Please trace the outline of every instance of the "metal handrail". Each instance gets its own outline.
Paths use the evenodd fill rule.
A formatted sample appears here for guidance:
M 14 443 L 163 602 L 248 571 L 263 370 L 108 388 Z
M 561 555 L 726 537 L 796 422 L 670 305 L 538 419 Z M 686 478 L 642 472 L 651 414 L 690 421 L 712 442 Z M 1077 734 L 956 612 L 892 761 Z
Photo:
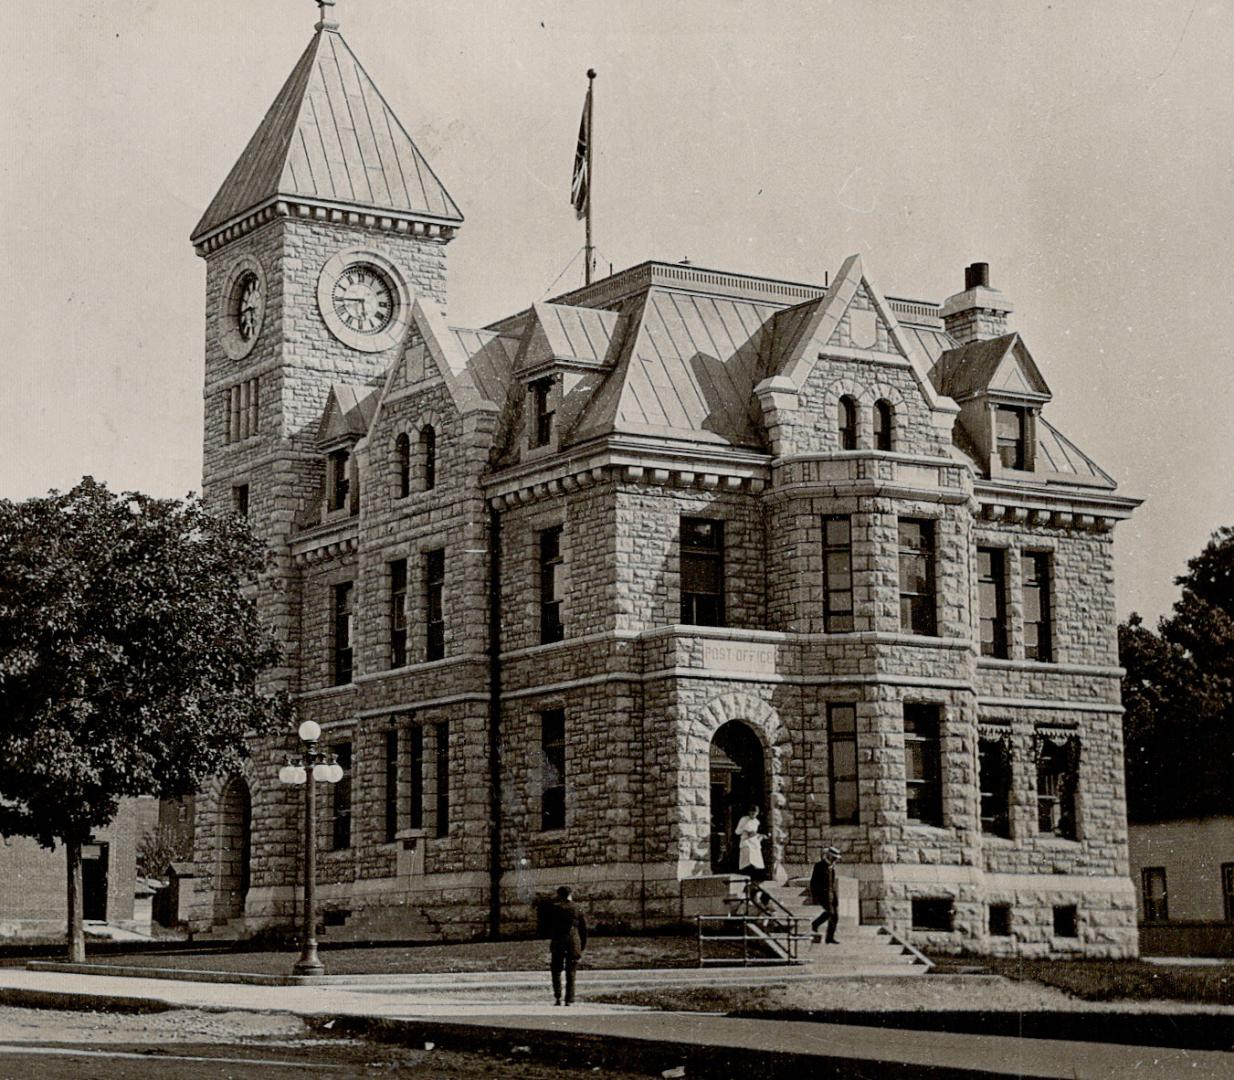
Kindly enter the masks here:
M 771 917 L 773 909 L 778 909 L 782 917 L 791 919 L 796 917 L 788 908 L 768 892 L 757 882 L 750 880 L 747 884 L 743 901 L 747 915 L 752 904 L 762 914 Z
M 764 913 L 759 915 L 741 914 L 695 916 L 697 928 L 698 965 L 731 963 L 734 959 L 727 957 L 708 957 L 704 955 L 704 942 L 738 941 L 742 943 L 741 964 L 792 964 L 798 962 L 798 942 L 808 936 L 801 933 L 799 924 L 809 920 L 791 915 L 773 916 Z M 741 934 L 704 934 L 703 929 L 707 923 L 737 923 L 741 928 Z M 773 946 L 784 954 L 770 957 L 751 955 L 752 942 Z M 778 932 L 771 926 L 777 924 L 787 924 Z

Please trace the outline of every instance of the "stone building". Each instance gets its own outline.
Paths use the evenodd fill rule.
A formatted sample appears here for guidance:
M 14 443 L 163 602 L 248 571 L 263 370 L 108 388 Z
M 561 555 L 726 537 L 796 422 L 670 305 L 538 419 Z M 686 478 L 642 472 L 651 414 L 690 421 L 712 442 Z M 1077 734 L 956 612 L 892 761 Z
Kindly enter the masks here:
M 249 514 L 277 556 L 260 599 L 287 652 L 280 679 L 347 772 L 343 784 L 322 790 L 319 874 L 328 934 L 418 937 L 528 928 L 536 895 L 570 881 L 599 924 L 652 927 L 681 919 L 683 882 L 735 870 L 732 826 L 748 804 L 762 807 L 771 859 L 797 875 L 833 843 L 858 883 L 861 915 L 938 949 L 1134 955 L 1135 899 L 1128 872 L 1111 551 L 1112 527 L 1137 505 L 1047 417 L 1051 391 L 981 263 L 943 304 L 885 296 L 856 255 L 820 286 L 649 262 L 472 330 L 446 320 L 446 252 L 463 216 L 332 23 L 324 22 L 191 238 L 206 263 L 205 494 L 214 508 Z M 300 861 L 299 792 L 276 782 L 293 737 L 258 746 L 245 774 L 221 779 L 197 801 L 198 925 L 253 930 L 292 923 Z

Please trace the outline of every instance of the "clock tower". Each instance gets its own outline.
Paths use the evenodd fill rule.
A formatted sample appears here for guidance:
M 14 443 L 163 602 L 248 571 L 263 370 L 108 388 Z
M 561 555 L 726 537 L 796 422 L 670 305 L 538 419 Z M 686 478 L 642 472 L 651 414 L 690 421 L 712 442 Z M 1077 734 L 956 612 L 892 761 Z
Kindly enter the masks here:
M 190 237 L 196 251 L 207 262 L 203 494 L 211 508 L 247 513 L 275 551 L 274 588 L 262 588 L 263 615 L 278 632 L 288 665 L 276 678 L 294 693 L 300 617 L 288 538 L 316 513 L 325 480 L 317 428 L 331 388 L 374 386 L 399 354 L 417 296 L 444 306 L 446 298 L 446 247 L 463 221 L 460 211 L 329 16 L 333 3 L 323 2 L 313 38 Z

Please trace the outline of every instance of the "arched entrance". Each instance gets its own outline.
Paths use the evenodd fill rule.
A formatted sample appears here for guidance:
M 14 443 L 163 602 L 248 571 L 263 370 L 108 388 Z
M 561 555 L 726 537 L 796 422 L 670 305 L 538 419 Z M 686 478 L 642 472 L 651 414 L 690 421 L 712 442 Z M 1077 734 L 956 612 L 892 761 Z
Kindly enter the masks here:
M 218 861 L 215 883 L 214 922 L 219 924 L 244 915 L 246 896 L 250 882 L 251 842 L 251 798 L 248 786 L 243 777 L 237 775 L 229 781 L 220 795 L 217 849 Z
M 723 724 L 715 733 L 710 749 L 711 867 L 716 873 L 736 871 L 738 850 L 734 830 L 740 818 L 750 806 L 757 806 L 765 811 L 764 760 L 762 747 L 756 733 L 745 723 L 734 720 Z

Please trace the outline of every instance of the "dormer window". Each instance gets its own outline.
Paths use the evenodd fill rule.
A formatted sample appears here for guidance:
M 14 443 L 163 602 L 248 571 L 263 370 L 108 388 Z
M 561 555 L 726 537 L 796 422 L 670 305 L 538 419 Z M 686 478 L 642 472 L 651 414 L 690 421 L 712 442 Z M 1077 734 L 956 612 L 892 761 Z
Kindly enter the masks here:
M 844 450 L 854 450 L 857 446 L 857 403 L 853 397 L 846 395 L 839 400 L 838 416 L 840 448 Z
M 534 447 L 541 447 L 550 445 L 553 435 L 554 412 L 550 406 L 550 394 L 552 386 L 552 377 L 545 377 L 530 384 L 533 408 L 533 418 L 532 439 Z
M 436 483 L 436 440 L 435 431 L 432 426 L 426 426 L 421 430 L 420 445 L 424 484 L 424 491 L 432 490 Z
M 1000 405 L 996 409 L 995 416 L 997 452 L 1003 468 L 1022 470 L 1030 468 L 1027 440 L 1028 424 L 1028 410 L 1021 407 Z
M 874 407 L 874 427 L 875 449 L 881 451 L 889 451 L 893 450 L 894 413 L 891 404 L 885 400 L 879 400 Z
M 350 452 L 344 448 L 330 452 L 328 459 L 328 496 L 327 507 L 329 511 L 337 511 L 347 507 L 350 488 Z

